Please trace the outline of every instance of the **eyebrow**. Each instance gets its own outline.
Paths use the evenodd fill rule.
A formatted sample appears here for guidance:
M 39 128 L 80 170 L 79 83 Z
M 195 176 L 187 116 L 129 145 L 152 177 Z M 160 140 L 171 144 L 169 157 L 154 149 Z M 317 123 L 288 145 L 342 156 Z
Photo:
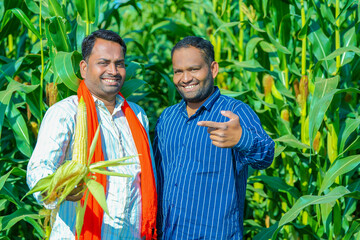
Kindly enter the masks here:
M 191 65 L 183 69 L 187 69 L 186 70 L 188 69 L 199 68 L 203 65 L 199 64 L 201 65 Z M 182 70 L 182 68 L 179 68 L 173 67 L 173 70 Z
M 108 61 L 107 62 L 111 60 L 104 58 L 99 58 L 98 61 L 100 60 L 104 61 Z M 126 60 L 124 59 L 119 59 L 114 62 L 123 62 Z

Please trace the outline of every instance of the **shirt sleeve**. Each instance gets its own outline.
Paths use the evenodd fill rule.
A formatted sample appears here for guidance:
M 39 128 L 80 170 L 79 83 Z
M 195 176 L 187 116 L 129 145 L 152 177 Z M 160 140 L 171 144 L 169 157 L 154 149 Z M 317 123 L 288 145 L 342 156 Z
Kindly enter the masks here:
M 242 103 L 235 108 L 234 113 L 238 115 L 242 129 L 242 135 L 239 141 L 233 148 L 237 154 L 235 158 L 243 164 L 250 164 L 251 167 L 255 169 L 264 169 L 270 166 L 273 160 L 274 154 L 274 142 L 268 135 L 264 130 L 261 125 L 260 121 L 258 117 L 255 113 L 248 105 Z
M 157 178 L 162 177 L 160 172 L 161 166 L 160 168 L 162 158 L 161 149 L 160 151 L 161 143 L 161 138 L 159 138 L 159 135 L 160 131 L 159 131 L 161 123 L 161 116 L 160 116 L 156 124 L 153 143 L 154 158 L 155 162 L 155 166 L 157 170 Z M 161 183 L 160 179 L 159 180 Z
M 61 165 L 66 158 L 67 154 L 70 150 L 68 147 L 75 127 L 75 120 L 71 118 L 67 112 L 63 111 L 61 107 L 55 105 L 47 111 L 42 121 L 36 145 L 27 167 L 27 184 L 31 190 L 39 180 L 55 172 L 57 168 Z M 41 194 L 38 192 L 33 195 L 39 203 L 44 205 L 47 208 L 54 208 L 56 204 L 46 205 L 42 202 Z

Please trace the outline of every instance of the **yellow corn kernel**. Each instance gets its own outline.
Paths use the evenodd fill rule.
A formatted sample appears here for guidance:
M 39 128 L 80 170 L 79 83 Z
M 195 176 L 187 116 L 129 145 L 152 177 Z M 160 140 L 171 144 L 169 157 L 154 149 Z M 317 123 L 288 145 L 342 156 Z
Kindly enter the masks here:
M 75 135 L 75 136 L 72 160 L 85 165 L 87 164 L 87 159 L 86 161 L 87 155 L 87 124 L 86 107 L 85 103 L 82 97 L 81 98 L 78 105 L 76 124 Z

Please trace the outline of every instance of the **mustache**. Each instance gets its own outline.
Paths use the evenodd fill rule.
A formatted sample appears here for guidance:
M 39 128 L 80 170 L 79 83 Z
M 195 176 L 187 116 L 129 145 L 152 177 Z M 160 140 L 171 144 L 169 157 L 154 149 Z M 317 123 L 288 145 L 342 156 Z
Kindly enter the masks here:
M 111 79 L 120 80 L 122 79 L 122 76 L 120 75 L 112 75 L 104 74 L 99 77 L 103 78 L 107 78 Z

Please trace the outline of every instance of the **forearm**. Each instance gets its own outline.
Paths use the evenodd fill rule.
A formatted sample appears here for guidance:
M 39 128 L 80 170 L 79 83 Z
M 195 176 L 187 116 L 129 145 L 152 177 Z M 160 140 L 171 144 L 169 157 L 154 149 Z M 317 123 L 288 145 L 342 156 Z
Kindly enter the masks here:
M 241 115 L 240 120 L 242 127 L 242 134 L 239 141 L 233 148 L 239 157 L 239 161 L 245 164 L 250 164 L 253 168 L 258 169 L 262 169 L 266 168 L 272 164 L 274 153 L 274 147 L 275 145 L 273 141 L 263 129 L 259 120 L 255 113 L 247 106 L 237 114 Z

